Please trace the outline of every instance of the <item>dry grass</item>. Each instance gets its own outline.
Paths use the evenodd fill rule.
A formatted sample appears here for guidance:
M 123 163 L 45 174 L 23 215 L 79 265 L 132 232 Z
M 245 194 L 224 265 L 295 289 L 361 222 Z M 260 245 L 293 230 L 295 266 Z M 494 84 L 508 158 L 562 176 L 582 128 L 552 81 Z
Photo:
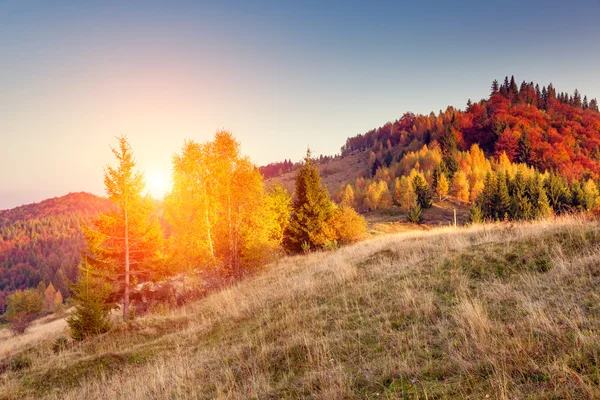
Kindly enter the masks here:
M 73 345 L 55 355 L 51 341 L 42 341 L 2 361 L 2 366 L 26 357 L 31 364 L 21 369 L 5 367 L 0 377 L 0 398 L 115 399 L 210 398 L 395 398 L 418 399 L 490 398 L 501 399 L 548 398 L 587 399 L 600 397 L 600 230 L 596 222 L 573 218 L 537 223 L 490 225 L 456 229 L 446 228 L 384 236 L 335 251 L 287 258 L 269 266 L 265 272 L 184 308 L 139 319 L 127 329 L 121 327 L 97 339 Z

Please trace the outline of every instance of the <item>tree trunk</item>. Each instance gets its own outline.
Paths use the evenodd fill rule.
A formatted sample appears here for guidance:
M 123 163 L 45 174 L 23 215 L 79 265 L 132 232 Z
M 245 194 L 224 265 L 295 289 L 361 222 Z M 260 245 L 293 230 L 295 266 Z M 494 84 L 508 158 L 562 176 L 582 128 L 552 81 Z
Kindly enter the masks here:
M 123 317 L 124 321 L 128 321 L 129 309 L 129 291 L 130 269 L 129 248 L 128 225 L 128 218 L 127 201 L 126 199 L 125 214 L 125 286 L 124 290 L 123 311 Z

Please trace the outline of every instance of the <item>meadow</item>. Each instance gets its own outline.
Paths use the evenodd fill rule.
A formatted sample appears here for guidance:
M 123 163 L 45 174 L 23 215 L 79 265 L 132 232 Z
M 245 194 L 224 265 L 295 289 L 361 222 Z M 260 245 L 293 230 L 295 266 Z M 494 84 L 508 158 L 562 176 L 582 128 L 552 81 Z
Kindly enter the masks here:
M 0 398 L 99 399 L 198 398 L 319 398 L 418 399 L 491 398 L 497 399 L 546 398 L 588 399 L 600 397 L 600 230 L 597 222 L 580 217 L 567 217 L 538 222 L 486 224 L 457 229 L 446 227 L 381 236 L 333 251 L 282 258 L 255 275 L 190 304 L 141 317 L 125 326 L 117 324 L 111 332 L 82 342 L 71 342 L 62 329 L 38 329 L 36 338 L 9 349 L 5 337 L 0 370 Z

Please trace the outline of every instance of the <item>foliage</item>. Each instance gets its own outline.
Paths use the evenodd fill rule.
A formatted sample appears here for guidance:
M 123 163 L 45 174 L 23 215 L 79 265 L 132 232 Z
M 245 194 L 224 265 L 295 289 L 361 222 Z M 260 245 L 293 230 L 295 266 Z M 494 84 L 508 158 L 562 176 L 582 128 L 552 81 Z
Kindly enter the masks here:
M 65 299 L 70 295 L 68 282 L 77 279 L 77 266 L 80 261 L 80 255 L 85 247 L 81 226 L 82 222 L 89 222 L 100 212 L 110 210 L 110 204 L 108 200 L 86 193 L 70 193 L 68 195 L 0 212 L 0 314 L 5 311 L 6 297 L 14 291 L 37 287 L 41 283 L 45 286 L 52 283 Z
M 422 209 L 419 203 L 417 203 L 410 207 L 408 211 L 407 216 L 407 220 L 408 222 L 417 224 L 421 223 L 423 218 L 423 214 Z
M 326 222 L 326 226 L 325 228 L 327 239 L 331 242 L 342 244 L 348 244 L 356 241 L 363 237 L 366 232 L 367 225 L 365 219 L 357 213 L 353 208 L 345 206 L 335 207 L 335 208 L 331 216 Z
M 284 245 L 287 250 L 293 252 L 299 252 L 306 248 L 315 249 L 323 247 L 326 236 L 324 229 L 326 221 L 330 218 L 333 212 L 333 205 L 329 199 L 329 195 L 326 189 L 321 186 L 321 180 L 319 172 L 310 157 L 310 150 L 308 150 L 304 166 L 297 171 L 296 181 L 295 200 L 293 206 L 290 222 L 286 230 L 284 241 Z
M 89 264 L 84 262 L 79 266 L 80 274 L 78 281 L 71 286 L 76 301 L 74 309 L 68 318 L 67 322 L 71 332 L 71 336 L 76 340 L 82 340 L 87 337 L 107 332 L 110 328 L 109 312 L 115 306 L 109 302 L 112 291 L 111 285 Z
M 189 272 L 196 269 L 215 270 L 226 276 L 240 277 L 244 271 L 263 265 L 271 258 L 272 251 L 282 240 L 289 211 L 289 195 L 281 188 L 273 188 L 266 192 L 261 174 L 248 158 L 241 155 L 240 146 L 231 133 L 219 130 L 211 142 L 201 144 L 191 141 L 185 143 L 180 154 L 175 155 L 173 169 L 174 186 L 171 194 L 167 197 L 165 213 L 171 233 L 171 253 L 175 255 L 175 260 L 182 272 Z
M 5 315 L 6 320 L 9 322 L 9 327 L 13 332 L 15 334 L 23 334 L 30 325 L 33 320 L 43 309 L 43 297 L 34 289 L 26 289 L 28 290 L 14 292 L 7 298 L 7 309 Z
M 118 167 L 107 166 L 104 181 L 107 195 L 115 207 L 111 212 L 99 216 L 91 225 L 84 228 L 87 247 L 88 263 L 94 266 L 94 269 L 112 283 L 114 296 L 123 299 L 123 320 L 129 320 L 129 307 L 132 284 L 153 278 L 155 273 L 154 269 L 160 266 L 159 255 L 162 248 L 162 231 L 155 213 L 155 207 L 149 197 L 142 197 L 144 186 L 143 175 L 135 169 L 135 162 L 131 147 L 124 136 L 118 139 L 118 147 L 112 151 L 117 160 Z

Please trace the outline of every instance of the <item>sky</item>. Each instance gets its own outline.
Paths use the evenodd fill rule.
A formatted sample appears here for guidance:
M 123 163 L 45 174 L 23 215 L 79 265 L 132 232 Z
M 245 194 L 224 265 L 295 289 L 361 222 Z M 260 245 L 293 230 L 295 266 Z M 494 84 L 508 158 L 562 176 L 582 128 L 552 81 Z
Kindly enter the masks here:
M 552 82 L 559 91 L 579 90 L 590 98 L 600 96 L 600 81 L 597 77 L 600 58 L 600 0 L 542 1 L 305 1 L 52 1 L 0 0 L 0 210 L 82 190 L 104 196 L 103 175 L 105 166 L 115 164 L 110 148 L 119 136 L 126 135 L 133 149 L 139 168 L 149 180 L 170 174 L 172 157 L 187 139 L 199 142 L 210 141 L 218 129 L 229 129 L 241 143 L 243 153 L 259 166 L 285 159 L 300 160 L 309 146 L 314 154 L 336 155 L 347 138 L 400 118 L 407 111 L 418 113 L 438 112 L 450 105 L 464 109 L 467 99 L 477 100 L 487 97 L 492 80 L 514 75 L 517 81 Z

